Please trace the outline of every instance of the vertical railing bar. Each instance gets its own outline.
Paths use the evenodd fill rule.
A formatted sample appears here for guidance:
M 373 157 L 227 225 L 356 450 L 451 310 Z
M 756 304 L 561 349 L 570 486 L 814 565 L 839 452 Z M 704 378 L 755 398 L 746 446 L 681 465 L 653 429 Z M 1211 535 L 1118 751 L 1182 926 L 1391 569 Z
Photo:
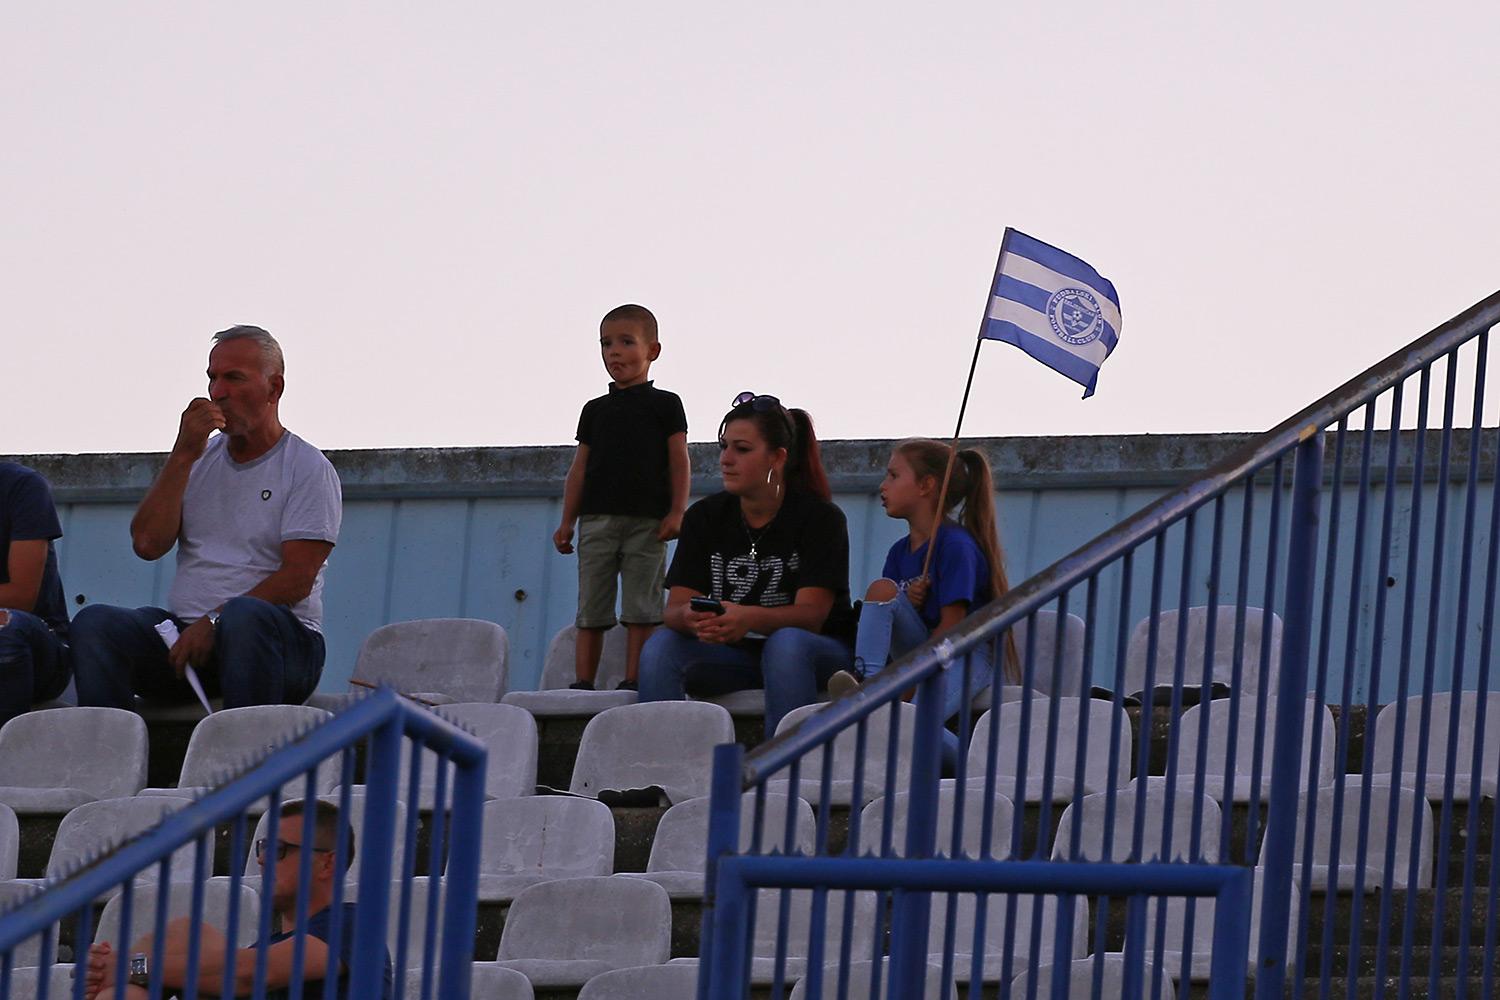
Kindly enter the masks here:
M 1478 820 L 1484 804 L 1480 791 L 1488 699 L 1492 642 L 1494 579 L 1497 549 L 1500 544 L 1500 470 L 1496 470 L 1492 495 L 1487 576 L 1487 599 L 1481 612 L 1485 651 L 1479 658 L 1476 694 L 1475 736 L 1470 766 L 1470 786 L 1467 812 L 1463 884 L 1457 976 L 1459 981 L 1458 1000 L 1465 997 L 1478 839 Z M 1487 369 L 1488 332 L 1482 330 L 1477 343 L 1474 403 L 1470 434 L 1469 468 L 1466 486 L 1466 507 L 1464 537 L 1462 546 L 1461 595 L 1456 626 L 1457 646 L 1454 659 L 1463 673 L 1472 569 L 1473 529 L 1476 512 L 1483 416 L 1483 401 Z M 1456 769 L 1458 722 L 1450 716 L 1448 767 L 1450 774 Z M 1441 834 L 1443 853 L 1440 866 L 1447 869 L 1447 830 Z M 1451 780 L 1445 787 L 1445 799 L 1451 795 Z M 1491 963 L 1485 963 L 1487 980 Z M 1462 683 L 1453 687 L 1463 691 Z M 1492 853 L 1491 868 L 1496 864 Z
M 1092 700 L 1086 691 L 1081 691 L 1079 697 L 1079 749 L 1074 762 L 1072 803 L 1075 817 L 1080 813 L 1085 781 L 1085 759 L 1092 713 Z M 1094 624 L 1098 608 L 1098 573 L 1088 576 L 1085 597 L 1084 634 L 1082 638 L 1083 684 L 1087 686 L 1092 667 L 1092 648 Z M 1078 901 L 1076 894 L 1067 894 L 1058 898 L 1058 916 L 1053 954 L 1056 958 L 1072 955 L 1073 932 L 1075 921 L 1074 914 Z M 1066 638 L 1067 602 L 1071 590 L 1061 595 L 1054 646 L 1057 654 L 1055 671 L 1060 673 Z M 1054 690 L 1062 690 L 1059 683 L 1054 685 Z M 1073 824 L 1075 831 L 1080 824 Z M 1033 920 L 1038 926 L 1041 920 Z
M 420 987 L 420 1000 L 429 1000 L 439 972 L 435 967 L 439 905 L 439 895 L 446 896 L 447 880 L 443 865 L 442 850 L 447 838 L 448 800 L 448 773 L 452 765 L 451 754 L 445 751 L 439 751 L 434 764 L 433 808 L 429 837 L 429 851 L 428 870 L 430 874 L 427 893 Z
M 1158 848 L 1160 861 L 1170 861 L 1173 856 L 1174 817 L 1176 800 L 1178 725 L 1186 680 L 1187 631 L 1193 586 L 1194 550 L 1196 542 L 1197 508 L 1187 511 L 1184 521 L 1172 669 L 1172 678 L 1168 714 L 1169 721 L 1162 802 L 1163 831 Z M 1167 897 L 1153 897 L 1155 901 L 1153 927 L 1150 949 L 1151 961 L 1154 970 L 1151 987 L 1153 998 L 1159 998 L 1164 969 L 1166 906 Z M 1150 721 L 1154 729 L 1155 696 L 1152 690 L 1148 706 L 1143 706 L 1142 725 L 1146 729 L 1148 719 L 1145 710 L 1150 709 Z M 1144 840 L 1138 846 L 1140 860 L 1146 860 Z M 1149 793 L 1149 779 L 1141 778 L 1138 785 Z M 1144 831 L 1144 814 L 1138 817 L 1138 829 Z
M 401 885 L 397 905 L 397 918 L 398 928 L 396 953 L 393 957 L 394 982 L 404 984 L 408 967 L 411 898 L 414 890 L 413 882 L 415 869 L 419 810 L 420 775 L 422 768 L 422 745 L 413 739 L 410 743 L 406 807 L 406 827 L 402 866 L 399 877 Z
M 1381 534 L 1372 634 L 1371 658 L 1366 707 L 1366 727 L 1361 766 L 1362 780 L 1359 785 L 1359 813 L 1356 843 L 1354 886 L 1352 903 L 1350 956 L 1354 959 L 1359 954 L 1362 935 L 1361 919 L 1367 862 L 1370 816 L 1373 805 L 1373 792 L 1370 779 L 1373 764 L 1375 703 L 1379 697 L 1382 675 L 1387 592 L 1386 581 L 1389 577 L 1400 439 L 1400 424 L 1404 381 L 1392 386 L 1392 405 L 1383 490 Z M 1348 990 L 1352 993 L 1358 986 L 1358 963 L 1351 960 L 1348 970 Z M 1384 974 L 1383 955 L 1377 954 L 1377 977 Z M 1336 774 L 1336 788 L 1340 787 L 1341 775 Z M 1330 877 L 1336 876 L 1336 870 L 1330 870 Z
M 1244 638 L 1254 518 L 1255 481 L 1253 475 L 1245 478 L 1241 509 L 1241 535 L 1237 566 L 1235 616 L 1232 647 L 1231 688 L 1239 693 L 1229 714 L 1226 748 L 1224 801 L 1233 802 L 1237 782 L 1239 731 L 1244 702 L 1243 684 L 1244 664 Z M 1247 834 L 1243 855 L 1248 859 L 1256 856 L 1254 838 L 1255 823 L 1247 823 Z M 1248 810 L 1253 814 L 1258 808 L 1258 789 L 1251 785 Z M 1228 857 L 1231 853 L 1227 843 L 1221 856 Z M 1252 781 L 1260 770 L 1252 764 Z M 1267 624 L 1263 614 L 1263 628 Z
M 289 1000 L 301 1000 L 303 989 L 303 979 L 308 910 L 310 894 L 309 887 L 311 878 L 312 846 L 315 837 L 316 765 L 306 773 L 302 803 L 303 807 L 297 880 L 297 898 L 294 910 L 293 958 L 291 981 L 289 985 Z
M 732 912 L 736 905 L 748 912 L 756 891 L 738 892 L 722 910 L 718 894 L 718 866 L 722 857 L 734 854 L 739 851 L 743 748 L 739 743 L 726 743 L 714 747 L 711 775 L 709 817 L 705 863 L 704 897 L 700 934 L 700 959 L 697 1000 L 745 1000 L 749 960 L 746 945 L 754 925 L 753 913 L 735 926 L 740 913 Z M 764 801 L 764 786 L 757 787 L 757 826 Z
M 276 879 L 280 814 L 284 786 L 278 785 L 271 793 L 266 812 L 266 845 L 262 876 L 262 890 L 259 920 L 259 931 L 256 944 L 253 978 L 255 996 L 264 995 L 268 961 L 267 951 L 271 934 L 272 907 L 268 903 L 274 898 L 274 888 Z M 232 963 L 226 963 L 225 978 L 232 982 L 233 970 Z M 234 995 L 231 990 L 227 995 Z
M 920 682 L 916 700 L 906 835 L 905 856 L 909 859 L 923 859 L 932 857 L 936 839 L 936 818 L 943 726 L 943 695 L 946 673 L 952 665 L 944 662 L 942 669 L 931 672 Z M 890 996 L 905 997 L 920 995 L 925 974 L 931 898 L 929 891 L 912 889 L 898 892 L 893 907 L 893 927 L 891 953 Z
M 189 911 L 193 928 L 201 927 L 207 880 L 211 871 L 210 861 L 211 833 L 205 831 L 195 839 L 193 866 L 193 885 Z M 196 930 L 189 934 L 183 995 L 185 1000 L 197 1000 L 199 989 L 199 978 L 201 947 L 201 933 Z M 242 864 L 239 858 L 231 857 L 232 868 Z M 78 938 L 77 948 L 82 948 L 82 938 Z
M 1317 809 L 1318 765 L 1321 756 L 1328 673 L 1331 651 L 1333 603 L 1337 580 L 1337 557 L 1341 523 L 1345 447 L 1347 438 L 1347 413 L 1338 419 L 1336 427 L 1332 487 L 1330 491 L 1327 539 L 1323 570 L 1323 596 L 1319 627 L 1315 690 L 1311 709 L 1313 713 L 1311 743 L 1306 756 L 1308 769 L 1306 783 L 1298 788 L 1298 802 L 1306 802 L 1304 853 L 1309 849 Z M 1304 875 L 1299 884 L 1298 925 L 1294 934 L 1296 962 L 1293 972 L 1293 1000 L 1301 1000 L 1305 990 L 1306 962 L 1310 892 L 1309 879 Z M 1304 873 L 1311 869 L 1302 867 Z
M 1160 617 L 1162 604 L 1163 573 L 1166 551 L 1166 529 L 1154 538 L 1152 575 L 1145 678 L 1137 742 L 1135 813 L 1133 818 L 1131 847 L 1125 860 L 1144 861 L 1144 831 L 1150 764 L 1150 741 L 1154 717 L 1156 662 L 1159 650 Z M 1106 840 L 1103 861 L 1114 861 L 1111 841 Z
M 115 958 L 115 983 L 126 982 L 128 973 L 129 944 L 132 939 L 130 932 L 134 906 L 135 877 L 133 873 L 121 885 L 120 927 Z
M 334 868 L 336 875 L 330 907 L 329 935 L 328 946 L 333 953 L 342 954 L 343 934 L 353 932 L 343 927 L 343 905 L 350 861 L 348 854 L 348 837 L 352 824 L 352 789 L 354 784 L 356 756 L 353 746 L 346 746 L 340 753 L 340 778 L 338 797 L 339 826 L 334 855 Z M 324 980 L 324 1000 L 338 1000 L 341 977 L 335 976 Z
M 854 857 L 862 854 L 858 847 L 862 834 L 862 809 L 859 804 L 863 797 L 867 744 L 868 716 L 861 716 L 855 724 L 855 756 L 852 776 L 854 795 L 850 808 L 849 827 L 846 835 L 845 856 Z M 852 958 L 855 893 L 851 890 L 845 891 L 839 954 L 840 970 L 838 989 L 839 1000 L 846 1000 L 849 986 L 849 964 Z
M 1386 839 L 1382 869 L 1382 892 L 1380 898 L 1380 926 L 1378 930 L 1375 1000 L 1380 1000 L 1385 991 L 1385 968 L 1391 931 L 1389 924 L 1393 904 L 1393 885 L 1396 861 L 1396 838 L 1402 795 L 1403 760 L 1408 708 L 1406 694 L 1409 688 L 1415 614 L 1416 580 L 1419 564 L 1427 415 L 1430 402 L 1431 368 L 1430 363 L 1420 369 L 1417 423 L 1414 449 L 1410 521 L 1408 531 L 1407 556 L 1402 608 L 1403 617 L 1399 650 L 1398 679 L 1394 695 L 1396 706 L 1395 739 L 1390 773 L 1389 802 L 1386 828 L 1392 833 Z M 1374 773 L 1366 773 L 1366 784 L 1373 784 Z M 1416 887 L 1408 885 L 1408 900 Z M 1407 964 L 1404 957 L 1398 966 L 1398 970 Z M 1417 789 L 1415 795 L 1425 796 L 1424 790 Z M 1403 930 L 1402 941 L 1406 941 L 1408 934 Z
M 243 862 L 239 860 L 245 857 L 246 814 L 240 811 L 231 824 L 230 847 L 230 894 L 225 932 L 227 947 L 233 947 L 238 940 L 241 889 L 243 878 Z M 234 964 L 226 961 L 221 996 L 234 996 Z
M 1214 498 L 1207 608 L 1201 693 L 1198 704 L 1198 728 L 1193 783 L 1194 792 L 1189 851 L 1189 858 L 1197 862 L 1203 849 L 1202 824 L 1206 781 L 1210 707 L 1217 702 L 1211 698 L 1213 687 L 1212 677 L 1219 602 L 1219 586 L 1222 569 L 1222 538 L 1225 516 L 1225 495 L 1221 494 Z M 1190 982 L 1193 956 L 1193 937 L 1196 915 L 1196 897 L 1185 897 L 1180 982 Z M 1231 836 L 1232 801 L 1226 798 L 1221 815 L 1218 843 L 1225 844 Z M 1231 687 L 1228 707 L 1232 715 L 1239 702 L 1240 693 Z M 1218 860 L 1228 861 L 1228 851 L 1223 851 Z M 1166 904 L 1165 900 L 1162 909 L 1164 919 Z
M 157 861 L 156 910 L 152 922 L 152 949 L 151 960 L 153 972 L 148 978 L 148 994 L 152 1000 L 160 1000 L 162 993 L 161 970 L 165 952 L 165 933 L 167 922 L 167 913 L 170 902 L 170 865 L 172 856 L 170 852 Z M 122 941 L 122 946 L 128 950 L 131 944 L 127 941 Z
M 390 861 L 395 857 L 396 815 L 402 740 L 405 731 L 400 707 L 370 734 L 361 851 L 363 858 L 358 881 L 358 905 L 354 912 L 354 935 L 347 997 L 361 998 L 378 995 L 384 972 L 383 964 L 371 960 L 384 949 L 387 938 L 387 919 L 392 896 Z
M 1001 717 L 1004 700 L 1004 686 L 1002 682 L 1002 643 L 1009 634 L 1009 630 L 989 639 L 989 659 L 991 674 L 991 696 L 990 721 L 985 754 L 984 799 L 981 823 L 980 859 L 988 861 L 992 858 L 991 844 L 994 838 L 994 800 L 997 789 L 996 763 L 998 756 L 998 721 Z M 983 988 L 983 964 L 986 952 L 986 933 L 988 914 L 989 894 L 981 891 L 975 894 L 974 924 L 970 952 L 970 981 L 969 1000 L 980 1000 Z M 1018 814 L 1026 808 L 1023 801 L 1019 809 L 1013 809 L 1012 843 L 1020 837 Z
M 1360 466 L 1349 580 L 1349 606 L 1346 612 L 1345 650 L 1340 699 L 1340 724 L 1335 729 L 1335 743 L 1329 869 L 1331 873 L 1338 870 L 1351 722 L 1351 709 L 1356 682 L 1354 673 L 1360 622 L 1360 594 L 1364 565 L 1365 530 L 1367 526 L 1371 460 L 1374 434 L 1375 406 L 1373 401 L 1365 405 L 1360 448 Z M 1320 1000 L 1328 1000 L 1332 980 L 1333 932 L 1337 892 L 1327 892 L 1325 896 L 1319 986 Z M 1311 904 L 1311 876 L 1314 847 L 1312 826 L 1304 826 L 1301 890 L 1306 910 Z M 1317 795 L 1316 789 L 1309 789 L 1306 794 L 1310 799 Z M 1357 916 L 1360 910 L 1356 904 L 1352 910 Z M 1351 947 L 1351 957 L 1357 957 L 1357 951 Z
M 771 993 L 773 1000 L 781 1000 L 785 991 L 790 912 L 793 889 L 784 888 L 777 890 L 778 908 L 776 942 L 774 951 Z M 788 768 L 788 788 L 800 790 L 800 769 L 804 757 L 800 756 L 792 760 Z M 822 751 L 825 758 L 832 752 L 832 736 L 823 744 Z
M 1436 506 L 1434 521 L 1421 705 L 1419 721 L 1411 847 L 1408 868 L 1405 920 L 1402 933 L 1401 990 L 1406 993 L 1411 979 L 1419 863 L 1424 839 L 1431 836 L 1431 831 L 1421 829 L 1427 801 L 1426 785 L 1437 647 L 1447 524 L 1450 462 L 1457 373 L 1457 348 L 1446 356 L 1444 387 L 1443 420 L 1440 435 Z M 1442 924 L 1447 880 L 1446 872 L 1438 871 L 1434 880 L 1434 925 Z M 1439 963 L 1433 962 L 1430 971 L 1430 987 L 1437 989 Z M 1445 797 L 1442 809 L 1445 819 L 1451 819 L 1451 797 Z M 1407 576 L 1415 583 L 1414 560 Z M 1421 481 L 1418 477 L 1416 489 L 1421 489 Z M 1392 781 L 1399 779 L 1393 772 Z
M 75 926 L 74 971 L 75 979 L 73 1000 L 84 1000 L 84 981 L 87 967 L 88 951 L 86 943 L 92 942 L 95 931 L 94 925 L 93 901 L 85 902 L 78 910 Z
M 1108 769 L 1103 827 L 1103 840 L 1106 845 L 1112 844 L 1117 811 L 1118 777 L 1121 752 L 1120 745 L 1126 723 L 1121 718 L 1125 715 L 1123 703 L 1128 639 L 1131 630 L 1130 613 L 1135 548 L 1126 551 L 1121 558 L 1120 602 L 1115 635 L 1115 664 L 1111 695 L 1110 730 L 1108 754 Z M 1106 939 L 1111 901 L 1106 894 L 1098 898 L 1094 922 L 1093 936 L 1096 954 L 1102 955 L 1102 943 Z M 1076 799 L 1070 831 L 1070 856 L 1076 857 L 1081 845 L 1081 799 Z M 1102 956 L 1096 962 L 1094 986 L 1094 995 L 1098 995 L 1102 981 Z M 1127 737 L 1127 748 L 1131 745 Z
M 1278 677 L 1270 798 L 1267 823 L 1260 936 L 1261 946 L 1256 979 L 1256 1000 L 1280 1000 L 1286 977 L 1286 931 L 1289 917 L 1291 878 L 1298 813 L 1298 788 L 1303 720 L 1307 699 L 1307 678 L 1315 600 L 1320 499 L 1323 477 L 1323 437 L 1316 429 L 1297 445 L 1293 475 L 1293 494 L 1288 537 L 1285 629 Z
M 1022 742 L 1017 759 L 1016 791 L 1017 801 L 1024 802 L 1029 798 L 1032 731 L 1033 694 L 1037 687 L 1037 613 L 1033 612 L 1026 619 L 1026 651 L 1022 658 Z M 1053 776 L 1058 765 L 1058 723 L 1059 699 L 1051 697 L 1047 701 L 1047 740 L 1041 764 L 1041 788 L 1037 803 L 1037 858 L 1041 858 L 1046 831 L 1052 828 Z M 1008 949 L 1001 964 L 1014 960 L 1014 948 L 1009 947 L 1017 936 L 1016 916 L 1020 909 L 1020 899 L 1015 893 L 1005 896 L 1005 933 Z M 1038 967 L 1041 933 L 1039 897 L 1028 897 L 1032 899 L 1031 926 L 1028 935 L 1028 968 Z M 1037 991 L 1037 976 L 1032 976 L 1027 995 L 1034 998 Z M 1016 813 L 1017 827 L 1022 821 L 1022 814 Z M 1001 974 L 1010 979 L 1010 968 Z
M 1276 457 L 1273 467 L 1270 518 L 1264 591 L 1265 595 L 1261 618 L 1262 626 L 1257 683 L 1255 692 L 1256 706 L 1252 753 L 1251 803 L 1249 813 L 1250 836 L 1253 841 L 1259 833 L 1259 818 L 1262 799 L 1262 761 L 1265 747 L 1271 649 L 1272 626 L 1274 611 L 1277 602 L 1279 558 L 1281 553 L 1281 525 L 1282 497 L 1285 481 L 1285 452 Z
M 821 1000 L 823 956 L 827 914 L 827 887 L 814 888 L 809 923 L 809 938 L 806 964 L 809 1000 Z M 831 809 L 831 788 L 835 740 L 831 739 L 824 747 L 820 779 L 820 809 L 815 831 L 814 855 L 820 857 L 826 856 Z M 795 846 L 791 841 L 795 828 L 795 810 L 788 810 L 787 824 L 788 846 L 787 853 L 791 854 Z M 856 786 L 851 788 L 851 812 L 860 808 L 864 790 Z M 847 900 L 852 894 L 846 891 L 844 895 Z M 841 978 L 847 969 L 840 968 Z

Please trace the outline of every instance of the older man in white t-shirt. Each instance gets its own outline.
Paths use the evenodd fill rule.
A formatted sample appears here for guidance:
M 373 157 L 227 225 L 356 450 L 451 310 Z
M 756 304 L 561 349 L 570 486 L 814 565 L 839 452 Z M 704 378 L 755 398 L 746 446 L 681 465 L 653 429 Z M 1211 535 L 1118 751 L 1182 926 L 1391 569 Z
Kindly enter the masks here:
M 183 413 L 174 449 L 132 519 L 133 550 L 143 559 L 156 560 L 177 547 L 177 567 L 166 609 L 90 605 L 76 615 L 70 635 L 80 704 L 132 708 L 135 694 L 158 700 L 191 700 L 184 673 L 191 664 L 210 688 L 222 691 L 225 707 L 301 702 L 316 688 L 326 651 L 321 631 L 323 570 L 339 533 L 342 505 L 339 478 L 324 454 L 281 426 L 277 408 L 284 389 L 284 363 L 279 343 L 261 327 L 239 326 L 215 334 L 208 367 L 209 397 L 194 399 Z M 169 620 L 179 633 L 169 646 L 158 626 Z

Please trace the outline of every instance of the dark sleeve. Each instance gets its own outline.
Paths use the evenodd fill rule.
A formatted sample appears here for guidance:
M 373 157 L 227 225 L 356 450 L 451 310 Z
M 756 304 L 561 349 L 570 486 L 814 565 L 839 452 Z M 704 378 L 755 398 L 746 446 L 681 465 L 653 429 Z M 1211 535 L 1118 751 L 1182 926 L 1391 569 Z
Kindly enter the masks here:
M 592 417 L 595 406 L 595 400 L 589 400 L 582 409 L 575 437 L 579 444 L 590 445 L 592 436 Z
M 701 500 L 686 511 L 671 565 L 666 577 L 666 585 L 686 587 L 704 594 L 712 594 L 712 578 L 709 561 L 712 550 L 713 529 L 709 511 Z
M 684 409 L 680 397 L 674 393 L 663 391 L 659 400 L 659 413 L 662 424 L 667 436 L 680 432 L 685 433 L 688 428 Z
M 813 501 L 803 524 L 798 546 L 801 565 L 798 578 L 798 587 L 824 587 L 838 594 L 849 589 L 849 546 L 845 516 L 840 508 L 829 502 Z
M 29 475 L 18 478 L 9 492 L 7 499 L 10 514 L 11 536 L 7 541 L 50 540 L 61 537 L 62 533 L 48 483 L 39 475 Z

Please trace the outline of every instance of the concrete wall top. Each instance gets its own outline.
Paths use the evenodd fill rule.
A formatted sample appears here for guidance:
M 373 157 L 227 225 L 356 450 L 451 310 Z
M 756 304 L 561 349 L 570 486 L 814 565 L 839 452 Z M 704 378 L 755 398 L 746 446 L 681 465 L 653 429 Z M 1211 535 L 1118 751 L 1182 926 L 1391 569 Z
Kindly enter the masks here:
M 966 439 L 964 445 L 983 449 L 990 459 L 1000 489 L 1095 488 L 1116 485 L 1169 487 L 1185 481 L 1251 438 L 1248 432 L 1194 435 L 1123 435 L 1080 437 L 1013 437 Z M 411 449 L 329 450 L 328 456 L 338 470 L 348 498 L 548 496 L 558 493 L 572 456 L 572 445 Z M 163 463 L 166 453 L 86 453 L 15 456 L 9 459 L 35 468 L 49 479 L 60 501 L 123 500 L 141 496 Z M 822 443 L 824 462 L 836 490 L 858 489 L 879 483 L 894 439 L 828 440 Z M 697 443 L 690 445 L 695 495 L 717 489 L 715 444 Z

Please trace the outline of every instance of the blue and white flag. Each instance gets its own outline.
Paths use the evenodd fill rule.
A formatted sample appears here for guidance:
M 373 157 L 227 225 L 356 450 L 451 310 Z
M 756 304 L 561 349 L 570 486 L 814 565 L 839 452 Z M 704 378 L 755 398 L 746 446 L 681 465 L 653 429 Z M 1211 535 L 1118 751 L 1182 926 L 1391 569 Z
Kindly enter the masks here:
M 1119 299 L 1113 284 L 1082 260 L 1013 229 L 1006 228 L 981 337 L 1011 343 L 1039 361 L 1085 387 L 1084 399 L 1093 395 L 1099 369 L 1117 343 L 1121 320 Z

